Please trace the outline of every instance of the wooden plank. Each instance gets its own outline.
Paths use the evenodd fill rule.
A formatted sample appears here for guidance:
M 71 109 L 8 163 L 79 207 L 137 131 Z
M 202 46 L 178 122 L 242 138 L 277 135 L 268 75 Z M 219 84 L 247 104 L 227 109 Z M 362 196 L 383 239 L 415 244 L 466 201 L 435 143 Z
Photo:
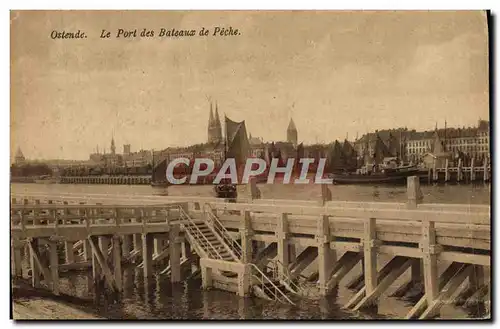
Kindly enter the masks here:
M 49 255 L 50 267 L 52 291 L 55 295 L 59 295 L 60 290 L 59 287 L 59 265 L 57 249 L 57 242 L 55 241 L 50 241 L 49 244 Z
M 89 241 L 92 251 L 93 254 L 99 264 L 99 268 L 103 273 L 108 284 L 110 288 L 116 290 L 117 288 L 116 284 L 114 280 L 114 277 L 104 257 L 103 252 L 99 249 L 99 245 L 96 237 L 89 237 Z
M 365 290 L 367 295 L 370 295 L 374 290 L 377 284 L 377 256 L 376 233 L 376 222 L 375 218 L 369 218 L 365 220 L 364 236 L 363 240 L 364 262 L 365 284 Z
M 437 255 L 433 252 L 432 248 L 434 248 L 436 244 L 436 240 L 434 226 L 434 222 L 425 222 L 422 226 L 422 233 L 423 237 L 422 239 L 421 246 L 423 254 L 423 269 L 424 275 L 425 293 L 427 300 L 427 305 L 431 305 L 437 297 L 439 292 L 438 288 Z

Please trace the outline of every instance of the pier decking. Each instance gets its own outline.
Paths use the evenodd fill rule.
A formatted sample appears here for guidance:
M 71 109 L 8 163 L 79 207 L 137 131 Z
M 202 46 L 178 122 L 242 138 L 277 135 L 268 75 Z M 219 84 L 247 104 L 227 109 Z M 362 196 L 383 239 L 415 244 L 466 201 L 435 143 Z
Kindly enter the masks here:
M 44 285 L 58 293 L 59 272 L 82 268 L 92 269 L 95 280 L 104 278 L 109 288 L 120 291 L 122 287 L 122 266 L 136 266 L 142 268 L 146 277 L 157 273 L 169 276 L 172 283 L 201 274 L 203 288 L 211 287 L 231 291 L 243 296 L 252 294 L 264 298 L 293 304 L 296 298 L 305 298 L 306 287 L 315 287 L 319 295 L 328 295 L 361 262 L 363 274 L 346 284 L 357 291 L 344 308 L 359 310 L 376 305 L 379 297 L 405 272 L 411 271 L 411 279 L 396 290 L 392 296 L 402 297 L 411 289 L 421 288 L 421 297 L 405 317 L 423 319 L 438 316 L 440 307 L 453 296 L 464 296 L 470 301 L 478 301 L 480 306 L 491 286 L 484 280 L 491 264 L 490 206 L 429 204 L 422 203 L 418 177 L 408 179 L 408 201 L 404 203 L 350 202 L 331 201 L 329 186 L 323 185 L 321 199 L 309 201 L 257 199 L 258 191 L 255 181 L 251 181 L 250 195 L 232 204 L 221 199 L 193 197 L 172 197 L 156 198 L 148 202 L 109 202 L 103 205 L 103 200 L 74 200 L 74 204 L 68 204 L 67 198 L 31 201 L 16 194 L 11 207 L 12 275 L 22 275 L 22 256 L 29 257 L 33 287 Z M 377 265 L 380 255 L 388 256 L 390 260 L 381 267 Z M 65 253 L 64 262 L 60 263 L 57 252 L 62 244 Z M 442 273 L 438 273 L 438 262 L 449 264 Z M 305 269 L 312 267 L 312 274 L 304 275 Z

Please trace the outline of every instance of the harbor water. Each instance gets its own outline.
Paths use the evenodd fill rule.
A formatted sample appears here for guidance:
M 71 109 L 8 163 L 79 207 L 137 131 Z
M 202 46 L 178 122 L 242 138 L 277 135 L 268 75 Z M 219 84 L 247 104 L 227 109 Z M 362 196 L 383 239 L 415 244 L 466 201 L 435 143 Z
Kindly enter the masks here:
M 228 292 L 216 290 L 202 291 L 200 279 L 187 282 L 172 284 L 167 276 L 157 276 L 144 280 L 142 269 L 129 268 L 124 270 L 124 292 L 120 297 L 98 294 L 90 279 L 91 274 L 81 273 L 61 278 L 61 291 L 65 294 L 78 297 L 81 305 L 91 308 L 96 315 L 111 319 L 214 319 L 218 320 L 241 319 L 346 319 L 403 318 L 412 307 L 412 303 L 404 300 L 388 297 L 399 285 L 410 277 L 407 272 L 397 280 L 380 299 L 377 313 L 355 313 L 342 310 L 342 306 L 353 296 L 354 292 L 346 288 L 344 284 L 362 271 L 359 263 L 349 276 L 343 279 L 338 288 L 328 298 L 321 298 L 312 292 L 310 298 L 304 298 L 296 301 L 296 305 L 285 305 L 256 298 L 243 298 Z M 35 184 L 11 184 L 11 192 L 17 194 L 30 193 L 51 194 L 135 196 L 165 195 L 165 190 L 148 186 Z M 490 204 L 490 185 L 439 185 L 437 186 L 422 186 L 425 203 L 473 204 Z M 332 200 L 353 201 L 406 202 L 406 186 L 331 186 Z M 319 186 L 311 185 L 271 185 L 264 184 L 258 185 L 264 199 L 318 200 L 321 193 Z M 174 186 L 168 188 L 168 195 L 213 196 L 213 186 Z M 477 317 L 477 310 L 458 307 L 448 302 L 441 310 L 441 318 L 452 319 Z M 20 297 L 13 296 L 20 302 L 29 303 L 30 298 L 39 298 L 24 295 Z M 239 194 L 246 195 L 246 185 L 238 186 Z M 389 260 L 379 256 L 379 267 Z M 70 312 L 66 318 L 72 318 Z

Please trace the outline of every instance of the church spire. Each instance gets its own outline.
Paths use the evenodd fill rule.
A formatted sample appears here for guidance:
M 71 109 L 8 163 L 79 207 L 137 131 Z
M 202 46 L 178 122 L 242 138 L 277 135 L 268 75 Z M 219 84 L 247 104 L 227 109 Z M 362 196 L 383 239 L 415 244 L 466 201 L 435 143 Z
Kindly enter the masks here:
M 214 118 L 213 109 L 212 102 L 210 102 L 210 107 L 209 122 L 209 127 L 211 127 L 214 123 Z
M 111 154 L 114 155 L 115 155 L 116 147 L 115 149 L 114 133 L 112 135 L 110 150 L 111 148 Z
M 216 100 L 215 120 L 215 123 L 217 127 L 221 127 L 221 124 L 218 111 L 218 104 Z

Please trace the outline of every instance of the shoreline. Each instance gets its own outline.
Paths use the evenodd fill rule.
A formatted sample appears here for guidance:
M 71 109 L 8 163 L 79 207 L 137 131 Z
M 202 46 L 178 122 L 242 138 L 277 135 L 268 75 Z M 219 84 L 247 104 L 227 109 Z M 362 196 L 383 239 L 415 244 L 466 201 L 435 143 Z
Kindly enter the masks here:
M 59 296 L 53 294 L 43 289 L 36 289 L 23 282 L 17 282 L 12 284 L 11 305 L 11 320 L 17 321 L 32 320 L 66 320 L 70 319 L 81 320 L 104 320 L 108 319 L 102 316 L 93 308 L 90 305 L 93 301 L 86 300 L 63 294 Z

